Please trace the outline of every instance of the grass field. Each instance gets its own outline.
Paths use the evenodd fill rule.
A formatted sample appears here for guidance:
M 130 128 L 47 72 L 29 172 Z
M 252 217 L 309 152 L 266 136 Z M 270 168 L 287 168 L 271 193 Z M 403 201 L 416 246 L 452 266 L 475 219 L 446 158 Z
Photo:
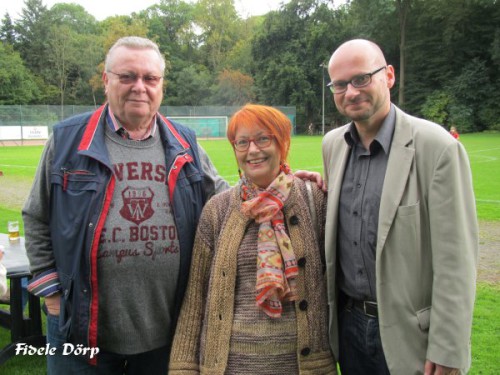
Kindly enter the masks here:
M 469 154 L 476 198 L 478 217 L 481 221 L 500 223 L 500 134 L 463 134 L 460 139 Z M 498 354 L 500 350 L 500 284 L 480 283 L 478 285 L 472 337 L 473 362 L 470 374 L 494 374 L 500 372 L 500 360 Z M 19 219 L 23 233 L 20 210 L 29 190 L 42 149 L 40 145 L 25 147 L 0 147 L 0 170 L 3 174 L 0 178 L 0 231 L 6 231 L 8 220 Z M 293 138 L 290 156 L 290 164 L 293 169 L 304 169 L 322 172 L 321 149 L 321 137 L 298 136 Z M 226 140 L 201 140 L 200 142 L 210 156 L 221 175 L 233 185 L 239 179 L 232 149 Z M 17 357 L 0 367 L 0 374 L 27 374 L 32 375 L 45 374 L 45 359 L 40 357 Z M 0 348 L 8 342 L 9 332 L 0 328 Z

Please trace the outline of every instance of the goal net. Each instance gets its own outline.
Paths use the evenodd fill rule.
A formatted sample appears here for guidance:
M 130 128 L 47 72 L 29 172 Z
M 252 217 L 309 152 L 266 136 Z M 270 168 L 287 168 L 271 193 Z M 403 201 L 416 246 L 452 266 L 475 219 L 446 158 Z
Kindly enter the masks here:
M 218 138 L 225 137 L 227 128 L 228 120 L 228 116 L 167 116 L 167 118 L 171 120 L 179 123 L 185 126 L 190 128 L 196 132 L 197 137 L 202 138 Z

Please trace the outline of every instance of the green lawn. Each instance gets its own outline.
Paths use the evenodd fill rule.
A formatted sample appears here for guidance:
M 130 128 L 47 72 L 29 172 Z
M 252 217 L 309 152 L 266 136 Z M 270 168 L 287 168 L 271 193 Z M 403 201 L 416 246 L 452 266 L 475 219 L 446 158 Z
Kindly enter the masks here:
M 464 134 L 460 139 L 467 151 L 470 159 L 476 197 L 478 216 L 480 220 L 500 222 L 500 134 Z M 486 375 L 498 373 L 500 366 L 499 354 L 500 350 L 500 284 L 478 283 L 472 338 L 473 362 L 470 374 L 482 374 Z M 39 145 L 27 147 L 0 147 L 0 171 L 4 172 L 0 179 L 0 231 L 6 230 L 8 220 L 18 219 L 22 224 L 20 212 L 23 200 L 31 183 L 42 149 Z M 291 169 L 305 169 L 322 172 L 321 149 L 321 137 L 298 136 L 293 138 L 290 156 Z M 200 143 L 210 156 L 220 174 L 232 184 L 238 181 L 238 172 L 232 149 L 226 140 L 201 140 Z M 0 367 L 0 374 L 25 374 L 30 375 L 45 374 L 45 359 L 41 357 L 17 357 Z M 9 341 L 9 331 L 0 328 L 0 348 Z M 21 233 L 23 228 L 21 223 Z

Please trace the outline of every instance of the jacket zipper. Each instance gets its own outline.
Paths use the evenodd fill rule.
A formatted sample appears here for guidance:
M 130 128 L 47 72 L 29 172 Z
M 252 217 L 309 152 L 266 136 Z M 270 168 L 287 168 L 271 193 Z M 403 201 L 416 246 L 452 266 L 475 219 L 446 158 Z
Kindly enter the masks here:
M 86 170 L 74 170 L 68 169 L 64 167 L 61 167 L 61 171 L 63 172 L 63 191 L 67 190 L 68 179 L 70 175 L 84 175 L 95 176 L 95 173 L 90 172 Z

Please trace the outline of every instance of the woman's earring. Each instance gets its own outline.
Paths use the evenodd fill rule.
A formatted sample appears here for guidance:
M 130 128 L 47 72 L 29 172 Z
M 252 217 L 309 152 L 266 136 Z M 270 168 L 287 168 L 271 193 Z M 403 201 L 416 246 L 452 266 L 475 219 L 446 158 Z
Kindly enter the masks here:
M 242 173 L 240 169 L 241 168 L 238 168 L 238 172 L 240 179 L 243 177 Z
M 283 173 L 289 174 L 290 172 L 291 171 L 289 166 L 285 163 L 284 162 L 280 162 L 280 171 L 285 172 Z

